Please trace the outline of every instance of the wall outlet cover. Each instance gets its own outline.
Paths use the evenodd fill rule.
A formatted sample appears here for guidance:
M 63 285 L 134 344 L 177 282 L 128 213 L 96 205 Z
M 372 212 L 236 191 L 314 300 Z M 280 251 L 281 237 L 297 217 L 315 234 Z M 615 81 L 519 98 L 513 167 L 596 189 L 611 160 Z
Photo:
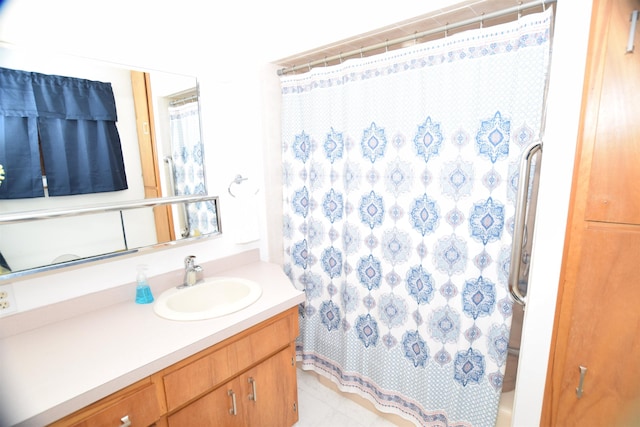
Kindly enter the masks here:
M 11 283 L 6 285 L 0 285 L 0 317 L 2 317 L 14 313 L 18 311 L 13 289 Z

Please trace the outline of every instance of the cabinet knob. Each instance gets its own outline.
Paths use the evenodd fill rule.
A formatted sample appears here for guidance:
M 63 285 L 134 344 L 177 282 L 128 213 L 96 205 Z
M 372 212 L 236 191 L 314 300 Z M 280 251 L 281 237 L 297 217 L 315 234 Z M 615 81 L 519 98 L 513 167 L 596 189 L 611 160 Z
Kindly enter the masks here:
M 121 420 L 120 420 L 122 424 L 121 423 L 120 427 L 130 427 L 132 423 L 130 420 L 128 415 L 127 415 L 123 417 L 122 416 Z

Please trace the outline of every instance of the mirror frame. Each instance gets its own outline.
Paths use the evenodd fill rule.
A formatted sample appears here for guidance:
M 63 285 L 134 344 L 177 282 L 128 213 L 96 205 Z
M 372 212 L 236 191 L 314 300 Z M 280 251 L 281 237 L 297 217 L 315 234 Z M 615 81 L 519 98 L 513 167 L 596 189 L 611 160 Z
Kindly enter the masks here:
M 7 273 L 0 275 L 0 282 L 14 280 L 25 276 L 48 272 L 61 269 L 128 255 L 139 254 L 181 245 L 187 243 L 219 236 L 222 232 L 218 196 L 198 195 L 194 196 L 176 196 L 111 203 L 97 204 L 82 207 L 30 211 L 0 214 L 0 225 L 75 216 L 117 211 L 176 204 L 214 201 L 217 221 L 217 232 L 170 241 L 142 247 L 81 258 L 74 260 Z

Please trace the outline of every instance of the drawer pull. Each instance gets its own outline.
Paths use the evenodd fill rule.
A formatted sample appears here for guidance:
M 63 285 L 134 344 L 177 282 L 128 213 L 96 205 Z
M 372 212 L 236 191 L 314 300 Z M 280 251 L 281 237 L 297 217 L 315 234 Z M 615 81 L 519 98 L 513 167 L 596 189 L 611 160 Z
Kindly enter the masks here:
M 130 427 L 132 423 L 130 420 L 128 415 L 122 417 L 120 421 L 122 422 L 121 426 L 119 427 Z
M 249 394 L 249 400 L 256 401 L 257 401 L 257 397 L 256 382 L 254 378 L 250 377 L 248 380 L 252 387 L 252 392 L 253 393 Z
M 235 416 L 236 415 L 237 415 L 236 396 L 233 390 L 229 390 L 228 393 L 232 400 L 232 408 L 228 410 L 230 414 Z

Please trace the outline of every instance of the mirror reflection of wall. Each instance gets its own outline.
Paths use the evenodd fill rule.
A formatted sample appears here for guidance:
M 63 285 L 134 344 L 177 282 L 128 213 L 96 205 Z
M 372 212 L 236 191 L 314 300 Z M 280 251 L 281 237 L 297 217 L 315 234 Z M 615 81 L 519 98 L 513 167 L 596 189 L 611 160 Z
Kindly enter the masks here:
M 48 209 L 63 209 L 84 206 L 170 196 L 176 194 L 206 194 L 198 102 L 197 80 L 193 77 L 160 72 L 132 72 L 128 69 L 82 58 L 32 52 L 10 47 L 0 46 L 0 67 L 107 82 L 112 85 L 118 113 L 117 127 L 122 141 L 122 149 L 129 189 L 120 191 L 67 196 L 0 201 L 0 214 Z M 82 258 L 170 241 L 180 238 L 218 232 L 215 206 L 209 201 L 194 212 L 182 214 L 182 207 L 165 206 L 127 211 L 126 218 L 114 217 L 113 213 L 0 225 L 0 252 L 13 272 L 49 265 L 71 256 Z M 195 99 L 188 127 L 189 138 L 180 134 L 184 127 L 181 123 L 173 132 L 169 121 L 171 101 L 185 98 L 185 94 Z M 134 98 L 136 73 L 146 76 L 145 93 L 148 109 L 146 118 L 140 121 L 138 103 Z M 164 158 L 187 160 L 187 154 L 200 160 L 179 169 L 175 168 L 172 175 L 167 173 Z M 172 140 L 195 140 L 195 148 L 174 148 Z M 175 181 L 186 182 L 187 178 L 194 181 L 179 192 L 175 190 Z M 138 144 L 141 135 L 148 135 L 148 145 Z

